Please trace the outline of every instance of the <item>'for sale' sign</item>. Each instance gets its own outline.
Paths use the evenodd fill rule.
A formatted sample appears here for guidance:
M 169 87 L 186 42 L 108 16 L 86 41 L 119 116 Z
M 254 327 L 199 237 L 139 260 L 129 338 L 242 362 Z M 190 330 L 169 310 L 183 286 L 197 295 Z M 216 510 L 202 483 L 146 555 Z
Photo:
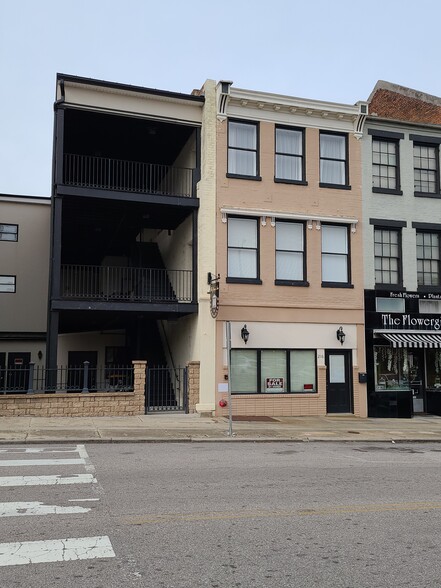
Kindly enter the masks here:
M 273 377 L 271 378 L 266 378 L 265 383 L 266 392 L 268 393 L 283 392 L 284 390 L 284 378 L 282 377 Z

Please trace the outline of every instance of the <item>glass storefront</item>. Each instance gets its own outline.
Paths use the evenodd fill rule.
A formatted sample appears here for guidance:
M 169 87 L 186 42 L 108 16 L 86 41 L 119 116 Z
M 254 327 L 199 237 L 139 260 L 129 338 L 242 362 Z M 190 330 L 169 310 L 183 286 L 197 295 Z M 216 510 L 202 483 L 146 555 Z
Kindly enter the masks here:
M 376 392 L 389 391 L 412 390 L 413 413 L 427 412 L 427 392 L 441 392 L 441 349 L 419 348 L 398 348 L 382 345 L 374 345 L 374 379 Z

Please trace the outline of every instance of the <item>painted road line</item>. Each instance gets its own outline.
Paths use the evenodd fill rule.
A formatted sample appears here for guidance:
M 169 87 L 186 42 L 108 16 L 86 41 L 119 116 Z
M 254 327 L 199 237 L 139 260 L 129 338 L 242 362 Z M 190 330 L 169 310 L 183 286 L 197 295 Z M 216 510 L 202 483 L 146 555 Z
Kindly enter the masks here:
M 53 453 L 76 453 L 78 452 L 76 447 L 66 448 L 60 449 L 62 448 L 55 449 L 46 447 L 44 448 L 14 448 L 0 449 L 0 454 L 7 454 L 5 453 L 12 454 L 10 453 L 17 454 L 24 454 Z
M 85 460 L 81 458 L 76 459 L 34 459 L 12 460 L 0 460 L 0 467 L 8 467 L 31 466 L 49 466 L 56 465 L 54 466 L 63 465 L 85 465 Z
M 98 501 L 101 499 L 99 498 L 79 498 L 77 499 L 70 499 L 67 501 L 72 502 L 85 502 L 94 501 Z
M 0 517 L 27 516 L 35 516 L 57 514 L 80 514 L 88 512 L 92 509 L 88 508 L 80 507 L 66 507 L 54 505 L 48 505 L 41 502 L 7 502 L 5 503 L 0 503 Z
M 86 484 L 97 483 L 96 478 L 91 474 L 75 474 L 70 476 L 56 475 L 32 476 L 8 476 L 0 477 L 0 487 L 36 486 L 43 485 L 57 485 L 80 484 Z
M 41 563 L 115 557 L 115 554 L 108 536 L 98 536 L 94 537 L 72 538 L 54 540 L 34 541 L 25 542 L 5 543 L 0 544 L 0 566 L 24 565 L 26 564 Z

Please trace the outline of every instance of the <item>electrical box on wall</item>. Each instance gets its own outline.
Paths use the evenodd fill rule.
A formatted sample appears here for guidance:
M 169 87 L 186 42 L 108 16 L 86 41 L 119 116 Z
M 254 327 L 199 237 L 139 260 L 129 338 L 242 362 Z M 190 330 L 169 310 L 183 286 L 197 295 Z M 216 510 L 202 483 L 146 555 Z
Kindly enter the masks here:
M 367 373 L 363 372 L 359 372 L 358 377 L 359 384 L 360 383 L 367 383 Z

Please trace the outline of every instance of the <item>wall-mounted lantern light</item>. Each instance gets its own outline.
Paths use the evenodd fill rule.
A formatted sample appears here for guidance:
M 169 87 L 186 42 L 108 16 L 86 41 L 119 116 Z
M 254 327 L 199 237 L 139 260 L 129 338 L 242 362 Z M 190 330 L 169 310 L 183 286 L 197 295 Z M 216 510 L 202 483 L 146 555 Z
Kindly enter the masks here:
M 249 338 L 249 331 L 247 330 L 247 326 L 245 323 L 241 330 L 241 337 L 245 344 L 248 342 Z
M 343 345 L 346 335 L 343 330 L 342 326 L 340 326 L 336 333 L 337 340 Z

